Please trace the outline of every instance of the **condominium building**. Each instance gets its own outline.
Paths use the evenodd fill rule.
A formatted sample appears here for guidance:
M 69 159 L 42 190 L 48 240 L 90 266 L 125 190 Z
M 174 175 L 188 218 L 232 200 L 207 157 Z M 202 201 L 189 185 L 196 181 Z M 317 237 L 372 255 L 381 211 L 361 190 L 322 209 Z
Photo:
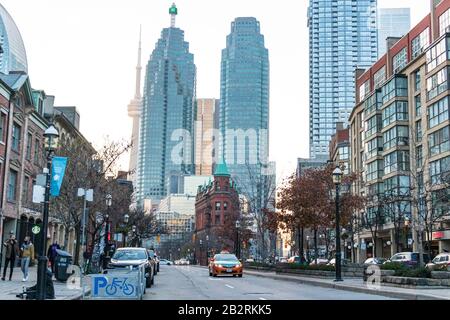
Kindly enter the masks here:
M 430 243 L 433 254 L 450 249 L 450 233 L 449 200 L 450 172 L 449 109 L 450 89 L 448 79 L 450 66 L 450 0 L 432 1 L 432 11 L 402 38 L 390 47 L 385 55 L 367 70 L 356 70 L 356 105 L 350 116 L 351 171 L 359 175 L 361 181 L 353 186 L 353 191 L 367 197 L 368 207 L 359 215 L 363 231 L 358 234 L 358 250 L 360 261 L 371 255 L 388 257 L 399 250 L 419 250 L 420 244 Z M 427 222 L 436 231 L 429 234 L 423 230 Z M 377 231 L 374 237 L 373 228 Z
M 387 49 L 387 43 L 386 39 L 389 37 L 401 37 L 409 32 L 411 25 L 410 8 L 378 8 L 377 22 L 378 36 L 378 57 L 382 57 L 386 53 Z

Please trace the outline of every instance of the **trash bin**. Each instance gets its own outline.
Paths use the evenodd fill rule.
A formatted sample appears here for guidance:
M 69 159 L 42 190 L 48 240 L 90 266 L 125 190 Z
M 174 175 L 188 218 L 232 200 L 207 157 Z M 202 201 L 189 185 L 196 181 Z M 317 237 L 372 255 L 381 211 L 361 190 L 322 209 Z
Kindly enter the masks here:
M 55 259 L 55 278 L 59 281 L 67 281 L 67 279 L 71 276 L 67 272 L 68 267 L 73 264 L 73 258 L 68 252 L 61 250 L 56 249 L 57 255 Z

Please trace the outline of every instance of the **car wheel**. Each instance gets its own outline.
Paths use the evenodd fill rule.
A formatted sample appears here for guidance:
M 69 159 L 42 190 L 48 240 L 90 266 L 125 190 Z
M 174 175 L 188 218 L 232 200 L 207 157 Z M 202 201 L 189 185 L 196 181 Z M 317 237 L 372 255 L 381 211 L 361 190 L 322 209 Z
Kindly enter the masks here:
M 217 274 L 213 274 L 213 277 L 217 277 Z
M 211 271 L 209 271 L 209 276 L 212 276 L 213 275 Z
M 147 278 L 146 281 L 146 288 L 151 288 L 152 283 L 151 280 L 152 279 Z
M 151 284 L 154 285 L 154 277 L 152 277 L 151 280 Z
M 244 276 L 241 274 L 239 274 L 238 277 L 241 278 Z

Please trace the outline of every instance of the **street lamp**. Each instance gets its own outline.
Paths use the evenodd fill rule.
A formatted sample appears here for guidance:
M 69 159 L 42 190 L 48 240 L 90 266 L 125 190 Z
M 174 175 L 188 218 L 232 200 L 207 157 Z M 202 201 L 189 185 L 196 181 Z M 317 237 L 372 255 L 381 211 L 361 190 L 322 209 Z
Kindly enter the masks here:
M 199 253 L 200 259 L 201 260 L 203 248 L 203 241 L 201 238 L 199 241 L 200 251 Z M 201 266 L 201 262 L 200 260 L 200 264 Z
M 209 235 L 206 235 L 206 264 L 208 267 L 209 263 Z
M 404 221 L 405 229 L 405 244 L 407 252 L 409 250 L 408 235 L 408 231 L 410 224 L 410 220 L 408 216 L 406 216 Z
M 110 248 L 110 228 L 109 224 L 110 208 L 112 204 L 112 196 L 108 193 L 106 196 L 106 205 L 107 207 L 105 232 L 106 237 L 105 238 L 105 249 L 106 253 L 104 261 L 104 270 L 108 264 L 109 260 Z
M 310 258 L 310 250 L 309 245 L 310 241 L 310 237 L 309 234 L 306 238 L 307 241 L 306 246 L 307 247 L 306 258 L 309 264 Z M 305 257 L 300 257 L 300 261 L 303 261 L 301 260 Z
M 336 207 L 336 257 L 336 277 L 335 281 L 343 281 L 341 275 L 341 257 L 340 230 L 339 221 L 340 217 L 339 208 L 339 190 L 342 183 L 342 178 L 343 174 L 342 170 L 337 166 L 332 175 L 333 179 L 333 183 L 335 184 L 336 188 L 336 195 L 335 199 Z
M 129 220 L 129 215 L 127 214 L 125 214 L 123 218 L 124 223 L 124 227 L 122 231 L 123 235 L 123 247 L 127 246 L 126 245 L 126 235 L 125 228 L 128 224 Z
M 238 219 L 236 222 L 236 250 L 237 258 L 240 259 L 240 247 L 239 234 L 240 222 Z
M 53 124 L 51 124 L 44 133 L 45 143 L 45 149 L 47 152 L 47 166 L 44 170 L 46 177 L 45 195 L 43 213 L 43 215 L 41 245 L 41 251 L 38 260 L 37 294 L 37 300 L 45 300 L 46 296 L 46 277 L 48 260 L 46 256 L 46 250 L 48 226 L 50 193 L 51 173 L 51 169 L 53 154 L 57 147 L 58 141 L 59 133 Z

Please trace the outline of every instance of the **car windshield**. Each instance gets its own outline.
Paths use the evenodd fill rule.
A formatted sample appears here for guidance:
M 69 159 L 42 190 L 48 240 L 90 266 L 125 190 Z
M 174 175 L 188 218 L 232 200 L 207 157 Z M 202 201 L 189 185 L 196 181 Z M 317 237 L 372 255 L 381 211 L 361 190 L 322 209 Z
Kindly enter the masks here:
M 218 255 L 217 255 L 213 258 L 217 261 L 236 261 L 238 260 L 236 256 L 232 254 L 220 254 Z
M 120 250 L 116 252 L 112 258 L 112 259 L 119 260 L 140 260 L 147 259 L 147 257 L 144 250 Z

